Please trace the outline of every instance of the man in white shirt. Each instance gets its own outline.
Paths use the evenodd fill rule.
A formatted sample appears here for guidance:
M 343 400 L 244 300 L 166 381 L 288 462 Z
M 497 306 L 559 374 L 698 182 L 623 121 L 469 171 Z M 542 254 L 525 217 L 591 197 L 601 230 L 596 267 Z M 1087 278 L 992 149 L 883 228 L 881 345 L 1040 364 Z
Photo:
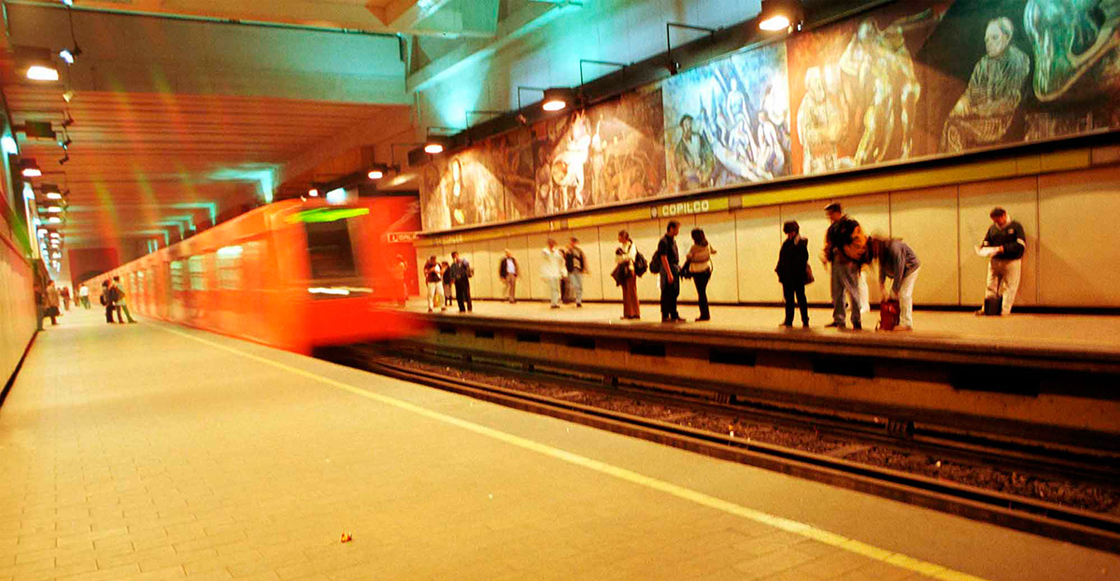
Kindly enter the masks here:
M 560 280 L 566 276 L 565 259 L 564 253 L 556 246 L 556 242 L 552 239 L 548 239 L 548 247 L 542 250 L 544 260 L 541 273 L 542 278 L 549 287 L 550 295 L 551 308 L 558 309 L 560 300 Z
M 83 307 L 88 310 L 90 307 L 89 294 L 89 290 L 84 284 L 79 286 L 78 294 Z

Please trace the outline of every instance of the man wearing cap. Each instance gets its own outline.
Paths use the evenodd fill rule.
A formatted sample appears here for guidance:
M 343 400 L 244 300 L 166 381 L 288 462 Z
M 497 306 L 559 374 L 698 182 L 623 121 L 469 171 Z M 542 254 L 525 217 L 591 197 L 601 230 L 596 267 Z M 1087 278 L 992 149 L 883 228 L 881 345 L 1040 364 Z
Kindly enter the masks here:
M 826 265 L 831 264 L 831 291 L 834 307 L 833 322 L 825 326 L 841 329 L 846 329 L 845 292 L 851 304 L 852 329 L 861 330 L 861 295 L 859 287 L 860 273 L 866 252 L 867 239 L 858 222 L 845 215 L 839 203 L 831 203 L 824 209 L 831 223 L 827 231 L 822 260 Z
M 1002 297 L 1001 315 L 1007 317 L 1010 313 L 1020 281 L 1022 258 L 1026 248 L 1026 237 L 1023 227 L 1019 222 L 1012 220 L 1003 208 L 996 207 L 990 213 L 993 224 L 989 229 L 982 244 L 982 248 L 990 248 L 996 252 L 990 256 L 987 277 L 986 298 Z M 983 308 L 976 314 L 983 315 Z

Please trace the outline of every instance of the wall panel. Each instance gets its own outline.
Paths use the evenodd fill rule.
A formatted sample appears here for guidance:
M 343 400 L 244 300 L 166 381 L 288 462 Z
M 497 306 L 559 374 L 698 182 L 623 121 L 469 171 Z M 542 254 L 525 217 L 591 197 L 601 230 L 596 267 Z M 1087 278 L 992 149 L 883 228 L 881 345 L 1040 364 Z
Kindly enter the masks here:
M 959 244 L 957 186 L 942 187 L 891 193 L 891 236 L 902 239 L 914 250 L 922 264 L 915 290 L 914 299 L 917 304 L 960 305 L 959 257 L 955 247 Z M 877 266 L 870 274 L 873 283 L 877 286 L 878 272 Z
M 776 206 L 740 210 L 734 213 L 736 228 L 736 273 L 725 273 L 725 276 L 734 276 L 737 282 L 738 300 L 744 302 L 769 302 L 782 300 L 781 288 L 774 271 L 782 238 L 780 231 L 780 208 Z
M 1117 230 L 1116 218 L 1120 213 L 1120 167 L 1112 167 L 1086 172 L 1042 176 L 1039 181 L 1039 221 L 1035 238 L 1042 242 L 1039 254 L 1039 294 L 1042 304 L 1060 306 L 1081 306 L 1086 305 L 1115 307 L 1120 306 L 1120 256 L 1115 238 Z

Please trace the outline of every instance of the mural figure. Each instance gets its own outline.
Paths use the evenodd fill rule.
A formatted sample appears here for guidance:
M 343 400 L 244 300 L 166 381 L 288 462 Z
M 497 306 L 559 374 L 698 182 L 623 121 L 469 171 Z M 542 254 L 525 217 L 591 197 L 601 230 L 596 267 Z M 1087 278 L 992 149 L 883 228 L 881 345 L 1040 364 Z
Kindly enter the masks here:
M 853 160 L 857 166 L 882 162 L 896 142 L 900 147 L 899 158 L 908 159 L 913 147 L 913 127 L 917 102 L 922 91 L 903 34 L 903 25 L 929 16 L 929 10 L 915 16 L 898 20 L 881 31 L 874 20 L 869 18 L 862 21 L 839 60 L 839 68 L 842 76 L 846 102 L 852 105 L 851 112 L 862 120 L 862 135 Z
M 589 158 L 592 141 L 597 139 L 598 135 L 591 133 L 586 114 L 581 111 L 573 116 L 570 128 L 562 142 L 564 148 L 553 160 L 551 166 L 551 178 L 553 185 L 553 190 L 559 197 L 557 211 L 566 211 L 590 205 L 584 195 L 585 189 L 585 168 Z
M 1003 139 L 1014 119 L 1022 98 L 1022 90 L 1030 71 L 1030 62 L 1026 54 L 1011 44 L 1014 33 L 1014 26 L 1009 18 L 1003 17 L 989 21 L 985 34 L 986 55 L 981 58 L 974 68 L 967 87 L 956 103 L 944 125 L 941 146 L 943 152 L 958 153 L 974 147 L 995 143 Z
M 674 150 L 674 159 L 678 174 L 679 184 L 679 190 L 684 191 L 702 188 L 711 184 L 711 179 L 714 168 L 714 157 L 708 141 L 704 136 L 693 131 L 693 118 L 686 114 L 680 119 L 681 136 Z
M 1102 84 L 1114 85 L 1120 67 L 1113 49 L 1120 44 L 1120 33 L 1116 30 L 1120 20 L 1120 0 L 1029 0 L 1024 11 L 1024 27 L 1033 49 L 1035 59 L 1034 92 L 1040 102 L 1051 102 L 1063 97 L 1084 77 L 1088 77 L 1082 92 L 1087 95 Z M 1097 68 L 1098 63 L 1104 64 L 1104 70 L 1089 74 Z
M 832 68 L 808 67 L 805 76 L 805 93 L 798 110 L 798 137 L 803 149 L 802 173 L 811 174 L 833 171 L 854 165 L 850 157 L 840 157 L 839 152 L 839 144 L 847 130 L 848 110 L 841 91 L 839 91 L 835 81 L 826 85 L 824 72 L 832 72 Z M 836 74 L 832 73 L 827 76 L 835 80 Z

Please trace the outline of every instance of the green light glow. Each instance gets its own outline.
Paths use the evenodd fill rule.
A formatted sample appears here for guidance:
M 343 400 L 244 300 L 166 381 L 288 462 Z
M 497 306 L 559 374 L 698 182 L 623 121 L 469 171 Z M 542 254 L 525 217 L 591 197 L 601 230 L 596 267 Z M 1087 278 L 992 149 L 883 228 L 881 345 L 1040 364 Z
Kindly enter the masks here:
M 317 209 L 305 210 L 293 215 L 287 217 L 286 222 L 290 224 L 299 223 L 313 223 L 330 222 L 369 214 L 369 208 L 315 208 Z

